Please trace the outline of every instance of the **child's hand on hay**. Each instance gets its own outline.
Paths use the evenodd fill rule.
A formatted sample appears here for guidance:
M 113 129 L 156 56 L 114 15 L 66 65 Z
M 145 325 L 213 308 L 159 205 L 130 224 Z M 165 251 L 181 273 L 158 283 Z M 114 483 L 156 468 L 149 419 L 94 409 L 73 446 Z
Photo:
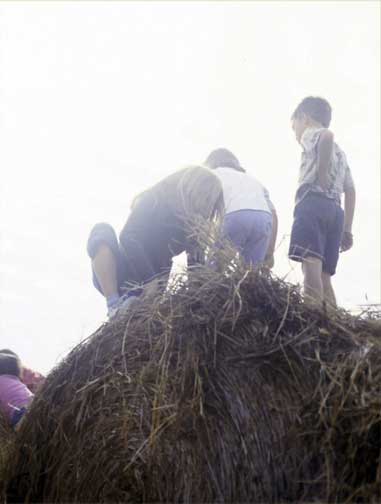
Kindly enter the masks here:
M 264 260 L 264 265 L 270 269 L 274 267 L 274 255 L 272 254 L 270 255 L 266 255 L 265 259 Z

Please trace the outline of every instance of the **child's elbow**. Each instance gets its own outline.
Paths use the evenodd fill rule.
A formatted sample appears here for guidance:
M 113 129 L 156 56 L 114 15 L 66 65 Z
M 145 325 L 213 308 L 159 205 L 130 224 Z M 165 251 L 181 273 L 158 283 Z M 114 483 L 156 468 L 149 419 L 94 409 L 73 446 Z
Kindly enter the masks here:
M 356 194 L 356 190 L 354 185 L 347 185 L 349 186 L 345 188 L 345 194 L 351 195 L 355 195 Z
M 350 187 L 346 188 L 344 192 L 346 200 L 350 201 L 355 201 L 356 197 L 356 190 L 354 186 L 348 186 Z

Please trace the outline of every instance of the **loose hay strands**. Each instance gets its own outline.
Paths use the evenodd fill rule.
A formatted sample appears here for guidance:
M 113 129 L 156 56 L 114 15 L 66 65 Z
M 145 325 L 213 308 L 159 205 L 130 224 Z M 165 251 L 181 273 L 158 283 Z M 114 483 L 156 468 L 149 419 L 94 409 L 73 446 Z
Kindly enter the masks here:
M 6 482 L 9 477 L 9 469 L 10 465 L 9 463 L 11 459 L 13 451 L 15 435 L 14 432 L 8 423 L 1 411 L 0 412 L 0 502 L 3 502 L 5 499 L 5 487 Z
M 18 437 L 19 456 L 15 461 L 8 487 L 8 502 L 254 502 L 357 501 L 376 502 L 380 500 L 380 464 L 381 358 L 380 329 L 366 319 L 353 317 L 345 311 L 337 310 L 328 317 L 324 310 L 311 308 L 304 304 L 298 288 L 273 277 L 266 269 L 248 270 L 225 243 L 225 248 L 211 249 L 205 265 L 191 268 L 186 277 L 178 277 L 167 291 L 156 280 L 146 287 L 140 303 L 106 324 L 74 349 L 49 376 L 33 405 Z

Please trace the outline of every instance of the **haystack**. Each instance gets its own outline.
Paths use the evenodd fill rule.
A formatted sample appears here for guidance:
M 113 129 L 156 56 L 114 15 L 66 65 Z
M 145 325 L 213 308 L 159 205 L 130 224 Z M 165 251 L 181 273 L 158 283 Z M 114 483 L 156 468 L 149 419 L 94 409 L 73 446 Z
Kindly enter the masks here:
M 232 502 L 381 501 L 381 331 L 362 317 L 356 318 L 341 310 L 329 315 L 323 310 L 311 308 L 304 304 L 297 287 L 275 278 L 265 270 L 250 270 L 238 262 L 234 267 L 219 269 L 202 266 L 192 269 L 187 280 L 180 280 L 169 293 L 154 281 L 146 288 L 140 303 L 103 325 L 89 338 L 74 349 L 50 375 L 36 399 L 18 437 L 18 456 L 14 461 L 8 487 L 8 502 Z
M 6 419 L 0 410 L 0 502 L 3 502 L 5 499 L 5 484 L 9 477 L 8 471 L 10 467 L 9 462 L 12 458 L 13 448 L 14 448 L 15 434 Z

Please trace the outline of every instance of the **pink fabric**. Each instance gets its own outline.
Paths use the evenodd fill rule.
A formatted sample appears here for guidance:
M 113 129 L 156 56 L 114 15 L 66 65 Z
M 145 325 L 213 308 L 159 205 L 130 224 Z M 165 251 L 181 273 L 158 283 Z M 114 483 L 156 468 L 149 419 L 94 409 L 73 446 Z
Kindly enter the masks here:
M 41 374 L 29 368 L 23 366 L 22 371 L 21 381 L 34 393 L 35 393 L 39 386 L 45 381 L 45 377 Z
M 11 421 L 14 412 L 21 408 L 29 405 L 33 398 L 32 392 L 16 376 L 10 375 L 0 375 L 0 407 L 7 418 Z

